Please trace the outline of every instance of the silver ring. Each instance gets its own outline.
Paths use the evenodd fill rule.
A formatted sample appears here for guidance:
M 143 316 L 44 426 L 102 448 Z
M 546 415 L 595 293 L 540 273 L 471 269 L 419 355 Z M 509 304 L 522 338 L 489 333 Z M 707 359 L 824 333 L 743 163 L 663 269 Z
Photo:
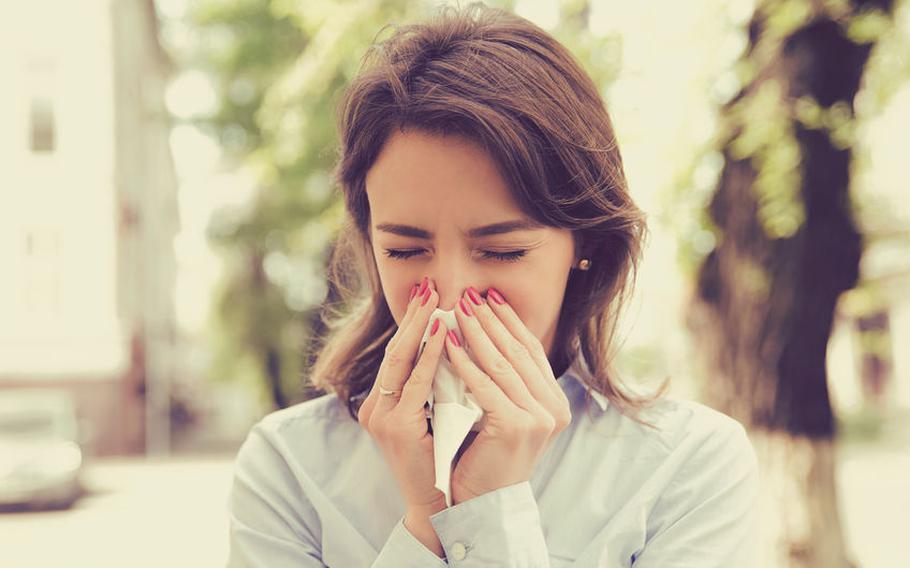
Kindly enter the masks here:
M 380 383 L 379 387 L 379 391 L 380 395 L 387 396 L 396 396 L 398 395 L 402 392 L 400 391 L 385 389 Z

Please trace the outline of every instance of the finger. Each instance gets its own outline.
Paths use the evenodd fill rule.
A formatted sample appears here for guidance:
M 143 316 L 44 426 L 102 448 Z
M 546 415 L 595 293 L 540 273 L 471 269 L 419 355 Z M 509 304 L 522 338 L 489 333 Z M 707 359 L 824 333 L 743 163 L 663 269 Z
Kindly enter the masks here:
M 425 281 L 427 286 L 431 285 L 428 278 L 424 277 L 422 281 L 412 287 L 409 301 L 405 315 L 392 338 L 388 342 L 386 346 L 386 351 L 393 349 L 395 345 L 408 328 L 411 321 L 420 306 L 421 298 L 419 293 Z M 358 411 L 358 420 L 364 424 L 368 423 L 375 406 L 376 401 L 380 396 L 378 390 L 380 380 L 374 380 L 371 390 Z M 380 377 L 379 372 L 376 377 Z
M 446 352 L 450 362 L 457 375 L 462 378 L 474 397 L 485 413 L 502 416 L 515 410 L 516 406 L 497 384 L 472 361 L 462 346 L 456 345 L 457 339 L 452 331 L 448 331 L 446 338 Z
M 460 329 L 467 342 L 467 346 L 478 361 L 479 368 L 494 381 L 515 405 L 527 410 L 531 410 L 541 406 L 531 394 L 528 388 L 508 359 L 497 348 L 482 327 L 469 301 L 462 298 L 458 302 L 458 308 L 455 310 Z
M 400 339 L 392 346 L 388 348 L 377 375 L 377 380 L 386 389 L 398 391 L 402 391 L 404 385 L 411 374 L 415 361 L 418 348 L 428 324 L 429 317 L 436 308 L 439 297 L 431 285 L 427 285 L 423 296 L 416 296 L 414 302 L 418 304 L 413 318 L 403 332 Z M 375 404 L 378 411 L 390 410 L 398 404 L 399 395 L 379 396 Z
M 433 388 L 433 382 L 439 362 L 440 355 L 443 351 L 447 328 L 440 318 L 436 318 L 427 341 L 411 374 L 404 386 L 398 405 L 406 412 L 424 413 L 424 406 Z
M 527 328 L 514 310 L 498 290 L 490 288 L 487 295 L 487 305 L 511 334 L 515 338 L 525 346 L 532 360 L 541 372 L 544 384 L 558 400 L 565 400 L 565 393 L 559 385 L 554 375 L 545 350 L 539 339 Z
M 549 379 L 545 378 L 537 364 L 532 358 L 529 349 L 508 329 L 476 290 L 471 287 L 465 293 L 464 301 L 469 302 L 481 327 L 500 353 L 508 360 L 518 375 L 523 381 L 530 394 L 548 410 L 555 411 L 560 403 L 554 392 L 548 386 Z M 527 331 L 525 324 L 518 319 L 518 324 Z M 555 379 L 551 381 L 555 384 Z
M 433 284 L 429 278 L 424 277 L 424 279 L 413 287 L 413 293 L 408 302 L 406 311 L 396 333 L 390 341 L 388 347 L 393 347 L 404 333 L 417 311 L 421 304 L 422 299 L 422 295 L 425 291 L 425 288 L 433 286 Z

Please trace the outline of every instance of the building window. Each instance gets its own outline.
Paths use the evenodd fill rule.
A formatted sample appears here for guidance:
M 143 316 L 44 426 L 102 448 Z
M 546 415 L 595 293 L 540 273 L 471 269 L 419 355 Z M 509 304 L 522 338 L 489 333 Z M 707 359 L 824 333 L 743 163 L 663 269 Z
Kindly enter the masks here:
M 53 152 L 55 149 L 55 127 L 53 103 L 51 99 L 42 97 L 36 97 L 31 100 L 30 117 L 30 147 L 33 152 Z
M 54 103 L 56 70 L 53 61 L 45 58 L 35 59 L 29 62 L 26 69 L 29 92 L 29 146 L 32 151 L 38 153 L 55 152 L 57 139 Z

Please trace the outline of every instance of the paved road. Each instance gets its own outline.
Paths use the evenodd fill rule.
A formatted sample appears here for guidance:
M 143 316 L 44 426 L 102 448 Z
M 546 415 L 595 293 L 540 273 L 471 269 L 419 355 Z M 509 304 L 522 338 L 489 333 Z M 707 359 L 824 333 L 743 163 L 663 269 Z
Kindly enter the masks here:
M 85 483 L 91 493 L 80 500 L 70 511 L 0 513 L 0 565 L 4 568 L 57 568 L 67 566 L 102 568 L 128 566 L 132 568 L 191 567 L 224 567 L 227 555 L 226 498 L 230 487 L 232 456 L 211 459 L 174 459 L 163 461 L 148 461 L 142 458 L 99 460 L 86 469 Z
M 910 547 L 907 536 L 907 515 L 910 510 L 910 450 L 898 447 L 860 446 L 843 448 L 840 454 L 837 476 L 839 487 L 839 512 L 848 546 L 861 568 L 897 568 L 910 567 Z

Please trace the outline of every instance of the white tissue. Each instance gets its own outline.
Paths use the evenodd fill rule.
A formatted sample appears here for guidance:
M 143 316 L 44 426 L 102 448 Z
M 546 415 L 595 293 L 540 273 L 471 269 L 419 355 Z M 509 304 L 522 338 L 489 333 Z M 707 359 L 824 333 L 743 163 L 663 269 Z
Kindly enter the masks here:
M 436 487 L 445 494 L 447 506 L 451 506 L 451 483 L 452 463 L 458 450 L 470 431 L 480 431 L 484 412 L 462 379 L 458 376 L 447 358 L 444 346 L 433 383 L 433 388 L 427 400 L 429 407 L 427 413 L 431 420 L 434 443 L 434 452 Z M 461 334 L 454 310 L 444 310 L 437 308 L 431 315 L 422 339 L 418 353 L 418 359 L 429 337 L 433 322 L 439 317 L 449 330 L 454 330 L 469 357 L 476 362 Z

